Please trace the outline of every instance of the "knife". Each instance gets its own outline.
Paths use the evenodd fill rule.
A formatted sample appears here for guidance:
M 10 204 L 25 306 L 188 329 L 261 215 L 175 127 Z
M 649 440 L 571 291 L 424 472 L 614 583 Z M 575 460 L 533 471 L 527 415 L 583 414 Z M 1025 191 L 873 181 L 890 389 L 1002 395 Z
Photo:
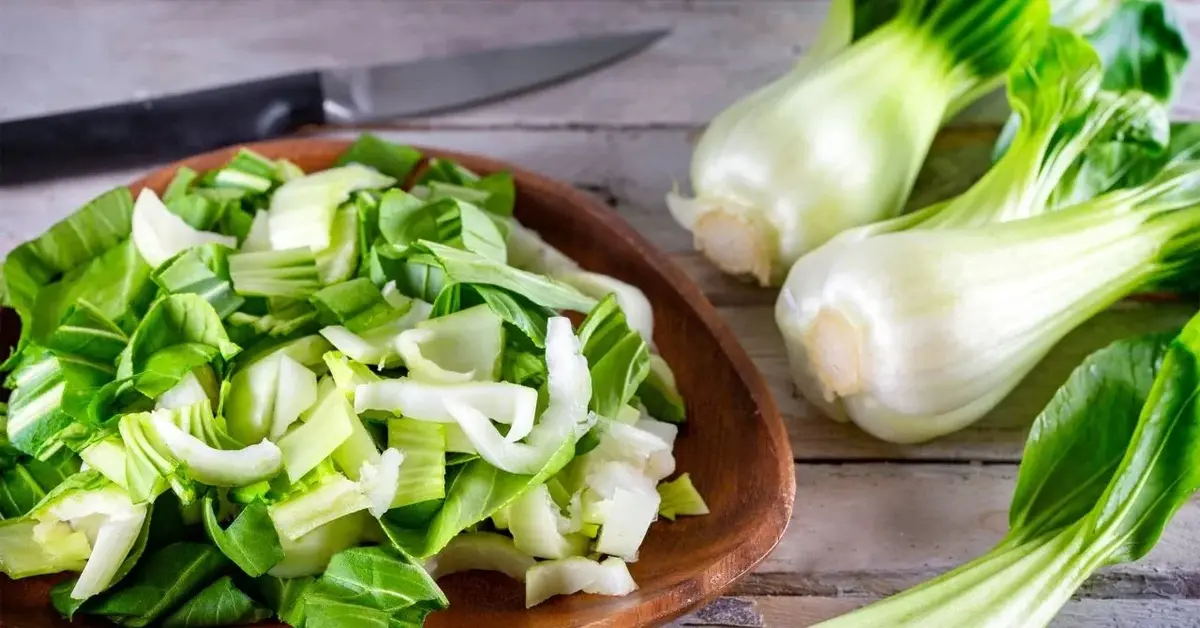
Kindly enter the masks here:
M 634 53 L 665 35 L 667 31 L 651 31 L 554 42 L 402 63 L 304 72 L 255 80 L 201 91 L 162 96 L 102 107 L 10 121 L 0 121 L 0 185 L 29 182 L 55 176 L 162 162 L 225 146 L 286 136 L 304 126 L 327 124 L 361 124 L 391 118 L 444 111 L 524 92 L 594 70 Z

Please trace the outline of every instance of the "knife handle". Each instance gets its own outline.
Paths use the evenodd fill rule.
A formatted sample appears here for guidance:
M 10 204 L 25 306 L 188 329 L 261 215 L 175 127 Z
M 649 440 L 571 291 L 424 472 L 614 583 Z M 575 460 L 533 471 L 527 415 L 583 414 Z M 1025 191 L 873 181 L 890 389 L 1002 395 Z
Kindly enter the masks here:
M 34 118 L 0 122 L 0 185 L 34 181 L 45 178 L 97 170 L 131 167 L 161 162 L 238 143 L 275 138 L 309 124 L 324 123 L 322 86 L 318 72 L 308 72 L 229 85 L 218 88 Z

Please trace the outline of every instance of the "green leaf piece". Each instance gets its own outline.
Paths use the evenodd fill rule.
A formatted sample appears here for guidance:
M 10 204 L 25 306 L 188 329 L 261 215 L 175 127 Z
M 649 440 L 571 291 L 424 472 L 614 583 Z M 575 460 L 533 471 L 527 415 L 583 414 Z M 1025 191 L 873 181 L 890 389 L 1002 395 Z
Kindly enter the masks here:
M 487 284 L 522 294 L 533 303 L 555 310 L 563 309 L 584 312 L 590 311 L 596 301 L 573 288 L 544 276 L 523 271 L 477 254 L 426 240 L 420 240 L 409 248 L 409 261 L 440 267 L 451 281 L 456 283 Z
M 217 548 L 207 544 L 177 543 L 168 546 L 147 557 L 130 575 L 128 581 L 98 601 L 95 607 L 88 609 L 87 613 L 107 616 L 127 626 L 138 627 L 152 625 L 158 619 L 189 599 L 215 578 L 229 563 Z
M 261 606 L 236 587 L 229 576 L 223 576 L 202 590 L 165 619 L 162 624 L 163 628 L 196 628 L 251 624 L 272 616 L 273 612 Z
M 592 380 L 592 395 L 590 408 L 602 417 L 612 418 L 634 395 L 650 371 L 648 346 L 640 334 L 630 328 L 614 297 L 610 294 L 596 306 L 580 326 L 579 336 L 583 344 L 583 354 L 587 359 Z
M 234 292 L 229 272 L 228 261 L 228 249 L 218 244 L 210 244 L 201 247 L 185 250 L 155 270 L 153 279 L 163 291 L 169 294 L 191 293 L 203 297 L 214 309 L 222 319 L 226 319 L 245 304 L 245 299 Z
M 4 293 L 8 304 L 16 310 L 22 321 L 21 335 L 13 355 L 19 355 L 31 338 L 37 337 L 37 328 L 55 324 L 61 317 L 61 293 L 73 284 L 72 276 L 87 275 L 87 267 L 106 257 L 104 254 L 126 241 L 131 230 L 133 200 L 128 188 L 120 187 L 97 197 L 75 213 L 53 226 L 36 239 L 21 245 L 7 255 L 3 268 Z M 60 277 L 64 278 L 57 283 L 68 285 L 57 287 L 58 298 L 42 296 L 41 292 L 52 285 Z M 104 280 L 111 285 L 117 277 L 109 276 Z M 114 263 L 105 260 L 100 266 L 113 267 Z M 149 270 L 142 262 L 141 267 L 147 275 Z M 136 284 L 136 272 L 130 279 Z M 125 247 L 130 251 L 136 254 L 132 247 Z M 11 368 L 11 360 L 5 366 Z
M 414 148 L 389 142 L 369 133 L 364 133 L 338 158 L 336 165 L 340 166 L 351 163 L 359 163 L 373 168 L 402 182 L 413 170 L 422 158 L 422 154 Z
M 203 506 L 204 526 L 208 536 L 224 555 L 237 565 L 249 576 L 256 577 L 264 574 L 284 557 L 284 553 L 268 512 L 266 504 L 258 500 L 246 506 L 229 527 L 223 530 L 220 526 L 215 511 L 215 501 L 211 495 L 205 497 Z

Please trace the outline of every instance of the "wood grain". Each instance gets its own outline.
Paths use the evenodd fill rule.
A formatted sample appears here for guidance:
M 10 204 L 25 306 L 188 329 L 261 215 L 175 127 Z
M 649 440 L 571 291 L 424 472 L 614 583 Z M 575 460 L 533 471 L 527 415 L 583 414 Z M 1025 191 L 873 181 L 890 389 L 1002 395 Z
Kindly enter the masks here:
M 796 597 L 735 597 L 721 598 L 705 609 L 674 622 L 669 628 L 798 628 L 811 625 L 847 612 L 872 601 L 868 599 L 800 596 Z M 1200 600 L 1177 601 L 1169 600 L 1101 600 L 1085 599 L 1070 601 L 1050 625 L 1051 628 L 1188 628 L 1200 625 Z
M 450 610 L 431 616 L 430 627 L 495 625 L 540 627 L 591 626 L 635 627 L 660 625 L 719 595 L 763 559 L 778 542 L 790 518 L 795 488 L 791 454 L 782 420 L 764 381 L 718 314 L 681 270 L 603 205 L 571 187 L 489 158 L 431 150 L 430 155 L 449 157 L 478 172 L 511 171 L 517 183 L 517 217 L 586 268 L 621 278 L 642 288 L 651 300 L 657 322 L 654 343 L 672 366 L 692 420 L 685 427 L 675 449 L 679 469 L 688 471 L 705 497 L 712 514 L 653 526 L 631 571 L 640 588 L 625 597 L 581 596 L 559 597 L 530 611 L 523 608 L 522 587 L 502 578 L 481 578 L 474 574 L 450 578 L 444 584 L 452 603 Z M 350 142 L 335 140 L 288 140 L 249 145 L 270 158 L 287 158 L 309 172 L 330 167 Z M 163 168 L 130 185 L 134 195 L 145 186 L 162 193 L 177 168 L 185 165 L 199 171 L 217 168 L 236 152 L 231 149 L 203 155 Z M 7 586 L 17 608 L 8 613 L 16 619 L 49 603 L 44 599 L 30 599 L 28 586 L 15 587 L 6 579 L 0 581 L 0 595 Z M 4 342 L 15 344 L 16 329 L 5 327 Z

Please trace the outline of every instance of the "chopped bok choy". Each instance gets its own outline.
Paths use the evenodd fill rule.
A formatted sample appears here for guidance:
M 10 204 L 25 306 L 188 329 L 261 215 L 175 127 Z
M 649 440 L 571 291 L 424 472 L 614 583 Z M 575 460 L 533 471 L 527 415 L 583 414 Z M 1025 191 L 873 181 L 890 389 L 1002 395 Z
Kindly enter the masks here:
M 11 254 L 4 265 L 3 290 L 27 327 L 7 367 L 11 403 L 0 408 L 0 571 L 15 578 L 65 571 L 80 572 L 53 590 L 53 605 L 66 616 L 95 614 L 130 626 L 248 624 L 273 615 L 298 626 L 415 625 L 449 604 L 433 578 L 459 571 L 491 568 L 528 583 L 530 603 L 578 590 L 619 596 L 636 588 L 627 568 L 658 509 L 657 485 L 675 470 L 671 450 L 685 410 L 668 366 L 648 351 L 654 323 L 645 294 L 624 282 L 582 269 L 564 256 L 555 271 L 510 259 L 508 234 L 519 231 L 533 247 L 525 255 L 562 255 L 511 218 L 516 190 L 505 172 L 482 177 L 448 161 L 433 160 L 412 193 L 397 187 L 424 158 L 414 150 L 366 135 L 332 169 L 307 174 L 285 161 L 242 150 L 226 165 L 207 174 L 181 168 L 162 195 L 114 190 Z M 601 468 L 615 463 L 642 488 L 636 521 L 622 516 L 622 493 L 567 479 L 573 469 Z M 615 506 L 585 522 L 584 504 L 616 498 Z M 510 515 L 508 532 L 489 530 L 502 509 Z M 702 514 L 684 497 L 672 514 Z M 564 311 L 588 314 L 577 330 Z

